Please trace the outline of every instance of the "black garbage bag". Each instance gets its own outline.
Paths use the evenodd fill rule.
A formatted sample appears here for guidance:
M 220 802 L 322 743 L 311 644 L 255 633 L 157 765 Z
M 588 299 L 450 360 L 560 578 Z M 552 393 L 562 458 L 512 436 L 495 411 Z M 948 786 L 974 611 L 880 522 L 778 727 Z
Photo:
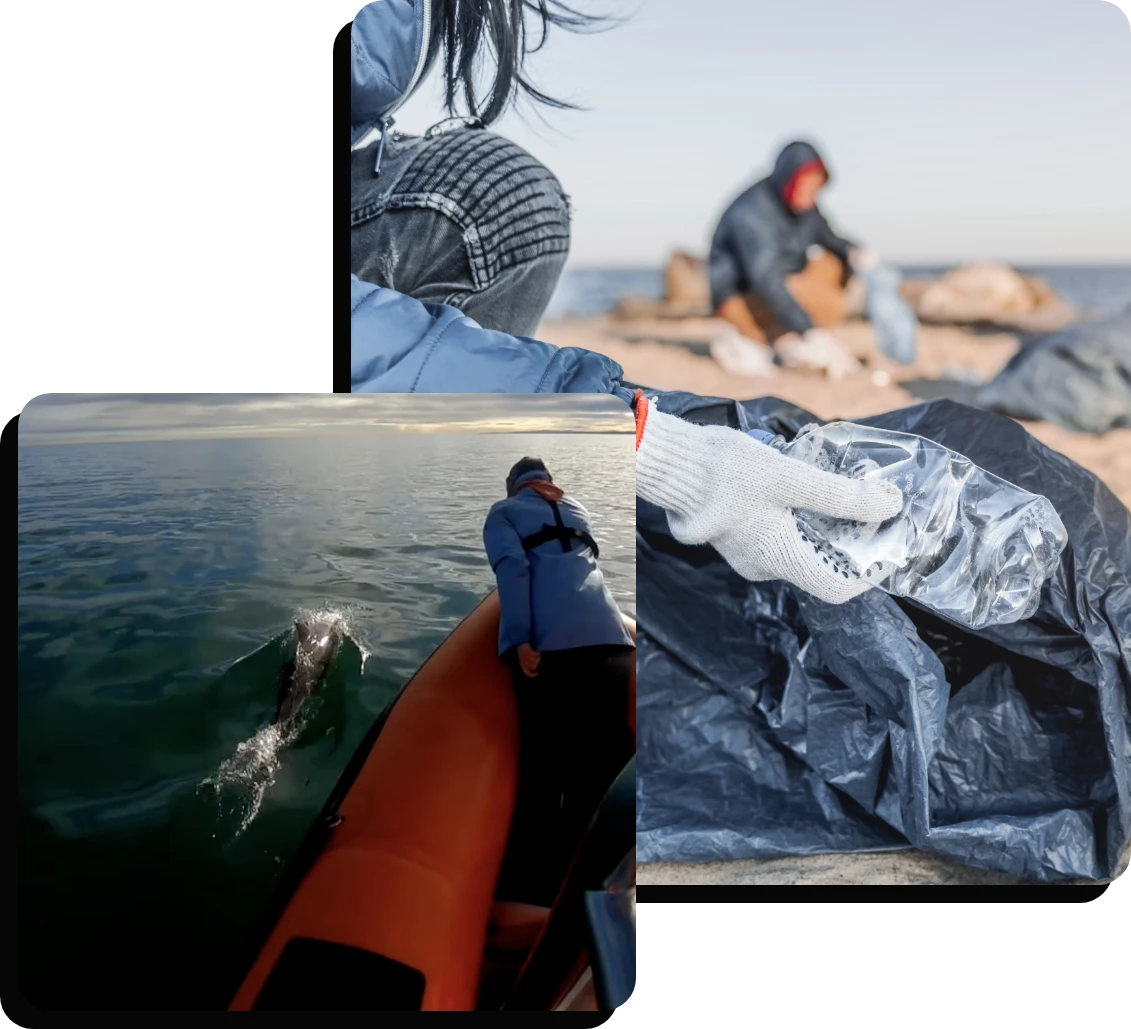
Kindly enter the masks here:
M 1071 430 L 1100 434 L 1114 428 L 1131 426 L 1131 309 L 1104 321 L 1079 323 L 1059 332 L 1033 340 L 1022 347 L 999 374 L 976 393 L 977 405 L 1017 418 L 1049 421 Z
M 1070 542 L 1033 618 L 972 633 L 906 600 L 874 590 L 836 607 L 781 582 L 749 583 L 733 572 L 711 547 L 688 547 L 672 539 L 662 510 L 638 500 L 638 861 L 698 861 L 915 847 L 947 855 L 970 865 L 1046 881 L 1111 879 L 1131 835 L 1131 514 L 1095 476 L 1039 443 L 1019 425 L 998 415 L 941 400 L 866 419 L 862 423 L 922 435 L 961 453 L 985 469 L 1051 500 L 1068 530 Z M 815 417 L 775 398 L 740 403 L 679 393 L 659 395 L 657 407 L 695 422 L 768 429 L 790 438 Z

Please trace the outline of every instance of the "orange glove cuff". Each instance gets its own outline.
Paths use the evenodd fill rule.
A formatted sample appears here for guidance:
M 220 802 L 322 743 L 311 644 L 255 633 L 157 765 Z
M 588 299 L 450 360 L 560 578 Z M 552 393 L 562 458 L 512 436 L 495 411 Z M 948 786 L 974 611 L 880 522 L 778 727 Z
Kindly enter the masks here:
M 644 430 L 648 412 L 649 401 L 643 394 L 642 389 L 637 389 L 633 399 L 633 408 L 635 413 L 636 429 L 636 449 L 638 450 L 640 445 Z

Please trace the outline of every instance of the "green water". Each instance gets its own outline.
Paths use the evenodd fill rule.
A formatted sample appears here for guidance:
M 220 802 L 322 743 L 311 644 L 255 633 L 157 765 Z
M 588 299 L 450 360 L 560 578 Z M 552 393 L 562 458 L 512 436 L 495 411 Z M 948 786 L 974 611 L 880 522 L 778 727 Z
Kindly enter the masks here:
M 318 437 L 25 447 L 19 450 L 18 721 L 19 975 L 24 995 L 37 1006 L 168 1009 L 225 1006 L 240 974 L 249 936 L 281 872 L 366 730 L 403 683 L 494 585 L 481 544 L 482 520 L 512 461 L 526 453 L 543 455 L 559 482 L 591 509 L 607 581 L 625 612 L 635 614 L 634 476 L 632 436 L 415 436 L 403 437 Z M 293 741 L 281 741 L 270 727 L 281 667 L 293 651 L 293 620 L 315 610 L 341 617 L 349 638 Z

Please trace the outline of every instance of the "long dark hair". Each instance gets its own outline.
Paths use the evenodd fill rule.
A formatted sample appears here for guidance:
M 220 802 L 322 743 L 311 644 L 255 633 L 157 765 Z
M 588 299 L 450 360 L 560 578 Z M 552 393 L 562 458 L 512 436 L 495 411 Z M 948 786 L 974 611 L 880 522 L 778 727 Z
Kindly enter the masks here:
M 429 64 L 442 45 L 444 53 L 445 104 L 449 114 L 456 115 L 461 101 L 468 115 L 487 125 L 495 121 L 520 93 L 534 101 L 558 109 L 575 108 L 574 104 L 548 96 L 533 85 L 523 73 L 525 57 L 543 47 L 551 25 L 575 32 L 597 31 L 609 25 L 612 19 L 581 13 L 560 0 L 433 0 Z M 483 61 L 494 65 L 494 76 L 483 96 L 479 95 L 473 78 Z

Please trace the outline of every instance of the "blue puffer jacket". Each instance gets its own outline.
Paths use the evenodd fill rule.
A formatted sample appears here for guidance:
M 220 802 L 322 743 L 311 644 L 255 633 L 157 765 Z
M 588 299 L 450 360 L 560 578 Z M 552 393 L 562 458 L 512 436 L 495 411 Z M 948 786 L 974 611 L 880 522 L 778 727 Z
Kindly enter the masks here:
M 553 504 L 532 490 L 519 488 L 518 493 L 492 505 L 484 526 L 484 546 L 497 580 L 502 611 L 499 640 L 500 655 L 521 643 L 529 643 L 538 653 L 601 645 L 633 645 L 617 606 L 607 587 L 590 544 L 577 537 L 564 539 L 551 537 L 527 550 L 522 545 L 542 531 L 557 528 Z M 555 503 L 565 530 L 591 534 L 588 514 L 581 504 L 565 496 Z M 546 474 L 535 471 L 516 479 L 516 486 L 547 479 Z
M 622 386 L 623 370 L 615 361 L 578 348 L 565 348 L 484 329 L 454 308 L 420 302 L 391 290 L 351 278 L 351 390 L 359 392 L 610 392 L 629 400 L 632 394 Z M 429 54 L 431 0 L 374 0 L 359 11 L 352 24 L 351 146 L 367 145 L 377 137 L 426 74 Z

